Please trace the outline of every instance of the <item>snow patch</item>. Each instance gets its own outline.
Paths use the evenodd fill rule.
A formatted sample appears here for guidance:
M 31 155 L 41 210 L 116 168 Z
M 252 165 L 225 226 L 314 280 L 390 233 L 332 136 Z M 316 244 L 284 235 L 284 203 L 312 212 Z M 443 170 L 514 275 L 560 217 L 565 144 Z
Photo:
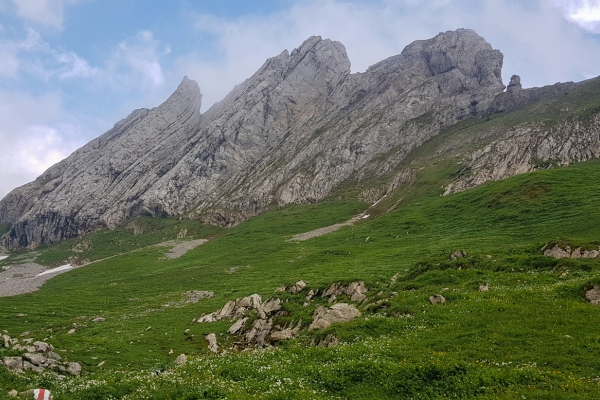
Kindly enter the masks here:
M 59 272 L 74 268 L 69 264 L 67 264 L 62 266 L 48 270 L 45 271 L 35 276 L 40 276 L 53 273 Z

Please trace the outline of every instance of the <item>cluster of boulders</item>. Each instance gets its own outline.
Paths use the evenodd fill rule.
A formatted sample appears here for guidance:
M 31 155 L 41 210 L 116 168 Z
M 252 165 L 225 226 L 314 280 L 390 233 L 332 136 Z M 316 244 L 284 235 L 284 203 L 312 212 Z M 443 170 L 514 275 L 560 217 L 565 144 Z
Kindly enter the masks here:
M 572 250 L 569 244 L 562 248 L 559 244 L 552 247 L 546 245 L 540 249 L 545 256 L 550 256 L 558 259 L 563 258 L 600 258 L 600 245 L 598 250 L 583 250 L 580 246 Z
M 0 364 L 4 366 L 8 369 L 15 372 L 26 371 L 43 372 L 46 370 L 51 370 L 61 373 L 65 373 L 76 376 L 81 373 L 81 365 L 76 362 L 60 362 L 61 356 L 55 352 L 53 346 L 43 341 L 34 341 L 34 339 L 22 339 L 20 343 L 19 338 L 12 338 L 6 334 L 2 335 L 3 346 L 14 351 L 26 351 L 20 356 L 4 357 Z
M 272 320 L 277 316 L 289 316 L 288 312 L 283 309 L 282 300 L 277 297 L 273 297 L 263 302 L 261 296 L 256 293 L 249 296 L 230 301 L 219 310 L 203 316 L 192 322 L 205 323 L 227 319 L 235 322 L 228 330 L 229 334 L 242 338 L 245 343 L 260 347 L 296 336 L 302 327 L 301 319 L 296 323 L 290 321 L 283 325 L 277 324 Z M 329 307 L 319 306 L 313 314 L 313 320 L 307 329 L 324 329 L 334 323 L 347 322 L 361 315 L 360 311 L 353 305 L 345 303 L 337 303 Z M 337 296 L 344 294 L 349 297 L 352 302 L 361 303 L 365 301 L 367 289 L 363 281 L 347 284 L 335 283 L 321 293 L 321 298 L 329 298 L 329 303 L 335 303 Z M 282 286 L 275 291 L 285 291 L 291 294 L 298 294 L 307 288 L 307 283 L 301 280 L 290 286 Z M 319 295 L 320 290 L 310 289 L 304 297 L 304 307 L 309 306 L 311 301 Z M 218 347 L 215 334 L 211 334 L 206 337 L 211 351 L 217 352 Z M 253 321 L 251 327 L 247 328 L 249 321 L 256 317 Z
M 450 256 L 451 260 L 454 260 L 466 257 L 467 255 L 466 251 L 462 250 L 458 250 L 453 252 L 452 252 Z

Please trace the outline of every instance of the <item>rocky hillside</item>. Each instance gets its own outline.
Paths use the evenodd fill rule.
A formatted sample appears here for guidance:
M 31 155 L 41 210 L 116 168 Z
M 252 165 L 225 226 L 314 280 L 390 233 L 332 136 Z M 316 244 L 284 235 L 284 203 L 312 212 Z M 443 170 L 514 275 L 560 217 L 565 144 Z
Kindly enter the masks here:
M 394 170 L 410 152 L 445 129 L 463 120 L 519 108 L 559 92 L 563 86 L 522 90 L 518 77 L 513 77 L 507 93 L 501 77 L 503 55 L 473 31 L 461 29 L 410 44 L 401 53 L 371 66 L 365 73 L 350 74 L 350 62 L 341 43 L 312 37 L 290 53 L 286 51 L 268 60 L 258 71 L 205 113 L 200 113 L 201 93 L 196 83 L 185 78 L 171 97 L 158 108 L 137 110 L 103 135 L 89 143 L 30 183 L 14 190 L 0 202 L 0 222 L 13 225 L 2 241 L 9 248 L 47 243 L 78 236 L 104 227 L 113 228 L 132 215 L 171 216 L 201 219 L 209 223 L 227 226 L 234 225 L 271 207 L 294 203 L 316 202 L 324 198 L 343 182 L 367 180 Z M 560 141 L 569 136 L 564 129 L 545 140 L 549 145 L 531 142 L 533 135 L 515 142 L 525 128 L 508 131 L 500 143 L 512 143 L 518 150 L 509 167 L 491 173 L 477 166 L 490 164 L 485 152 L 472 157 L 476 174 L 469 180 L 452 183 L 447 192 L 464 189 L 488 180 L 511 175 L 522 171 L 520 154 L 530 148 L 548 148 L 548 152 L 535 155 L 530 151 L 530 157 L 553 158 L 559 153 L 578 160 L 597 156 L 597 150 L 566 154 Z M 510 151 L 497 144 L 493 153 Z M 569 132 L 578 128 L 570 124 L 564 128 Z M 590 139 L 598 146 L 597 134 Z

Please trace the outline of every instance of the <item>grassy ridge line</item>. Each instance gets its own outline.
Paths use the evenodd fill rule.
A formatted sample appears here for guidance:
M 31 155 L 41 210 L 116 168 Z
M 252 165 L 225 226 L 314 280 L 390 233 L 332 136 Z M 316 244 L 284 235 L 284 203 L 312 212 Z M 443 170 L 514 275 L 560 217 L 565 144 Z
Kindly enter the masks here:
M 313 287 L 339 280 L 365 279 L 374 292 L 396 272 L 408 276 L 392 289 L 399 295 L 383 304 L 373 317 L 331 330 L 349 345 L 330 350 L 318 350 L 319 357 L 281 375 L 296 382 L 301 379 L 323 397 L 389 397 L 420 392 L 433 398 L 446 392 L 464 397 L 478 388 L 469 379 L 480 376 L 495 392 L 492 396 L 511 398 L 511 393 L 522 393 L 546 373 L 561 372 L 545 381 L 553 389 L 536 388 L 543 394 L 564 392 L 561 386 L 569 382 L 561 377 L 573 373 L 579 389 L 589 393 L 597 387 L 582 381 L 600 367 L 593 356 L 597 351 L 596 333 L 590 327 L 600 321 L 598 310 L 582 301 L 580 287 L 599 276 L 596 260 L 570 260 L 561 264 L 541 265 L 533 254 L 544 242 L 561 237 L 587 243 L 598 239 L 599 214 L 595 202 L 599 193 L 600 163 L 595 161 L 564 168 L 527 174 L 442 198 L 432 195 L 382 217 L 301 243 L 285 242 L 291 235 L 345 220 L 363 206 L 355 203 L 326 203 L 313 206 L 297 206 L 263 215 L 234 229 L 177 260 L 160 260 L 162 250 L 152 249 L 118 257 L 54 278 L 39 293 L 0 300 L 0 321 L 14 335 L 25 329 L 54 338 L 48 339 L 59 348 L 69 349 L 68 357 L 83 362 L 91 377 L 108 380 L 115 370 L 135 371 L 173 363 L 167 352 L 172 347 L 176 353 L 205 353 L 204 333 L 224 332 L 230 323 L 187 325 L 199 313 L 214 311 L 230 299 L 256 292 L 266 296 L 281 284 L 305 278 Z M 277 373 L 246 368 L 247 362 L 263 368 L 278 360 L 306 358 L 310 349 L 292 346 L 277 356 L 233 356 L 222 359 L 200 358 L 199 363 L 215 363 L 216 382 L 225 382 L 222 389 L 208 378 L 196 377 L 199 383 L 192 388 L 204 387 L 210 393 L 246 398 L 276 388 L 269 378 Z M 194 289 L 215 290 L 215 297 L 182 308 L 162 307 L 166 302 L 179 300 L 184 291 Z M 458 264 L 438 270 L 451 251 L 464 248 L 476 262 L 464 269 Z M 400 388 L 395 380 L 376 381 L 368 371 L 378 365 L 381 376 L 396 371 L 398 380 L 412 378 L 414 389 Z M 427 305 L 427 296 L 447 288 L 448 306 L 433 309 Z M 128 392 L 140 386 L 133 379 L 99 385 L 108 392 L 114 388 Z M 85 389 L 69 389 L 56 383 L 66 398 L 87 398 Z M 440 380 L 417 373 L 418 363 L 432 374 L 453 382 L 447 386 L 431 385 Z M 182 370 L 180 390 L 192 381 L 193 369 Z M 372 357 L 353 367 L 348 360 L 361 360 L 370 342 Z M 108 317 L 105 324 L 89 324 L 88 319 L 99 314 Z M 489 282 L 493 290 L 485 295 L 475 289 L 482 282 Z M 383 313 L 411 313 L 411 318 L 383 318 Z M 414 267 L 430 265 L 424 272 L 409 277 Z M 65 334 L 75 322 L 81 327 L 76 335 Z M 390 355 L 383 336 L 388 336 L 395 353 Z M 513 363 L 498 369 L 489 363 Z M 454 364 L 463 365 L 467 372 L 452 369 Z M 108 361 L 103 368 L 94 367 L 101 359 Z M 225 272 L 233 267 L 242 267 L 232 274 Z M 190 327 L 192 340 L 182 332 Z M 283 384 L 289 394 L 294 387 Z M 403 369 L 404 358 L 412 361 Z M 430 357 L 443 359 L 437 365 Z M 534 363 L 540 367 L 522 367 Z

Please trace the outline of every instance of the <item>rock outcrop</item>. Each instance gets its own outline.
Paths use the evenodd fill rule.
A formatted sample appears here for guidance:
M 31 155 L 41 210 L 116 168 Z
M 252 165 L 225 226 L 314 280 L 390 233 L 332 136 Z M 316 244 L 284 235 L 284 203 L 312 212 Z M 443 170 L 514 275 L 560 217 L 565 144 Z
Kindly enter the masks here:
M 600 157 L 600 113 L 590 117 L 585 123 L 575 118 L 558 122 L 556 125 L 548 128 L 542 123 L 533 122 L 520 124 L 502 133 L 499 138 L 468 156 L 465 163 L 469 173 L 461 176 L 445 188 L 444 195 L 469 189 L 490 181 L 495 181 L 507 178 L 515 175 L 553 166 L 563 166 Z
M 12 338 L 6 334 L 2 334 L 2 342 L 4 347 L 13 351 L 22 352 L 26 352 L 20 356 L 13 356 L 5 357 L 0 361 L 0 365 L 2 365 L 11 371 L 17 372 L 28 371 L 32 371 L 40 373 L 45 371 L 50 370 L 60 373 L 65 373 L 76 376 L 80 375 L 82 369 L 80 364 L 76 362 L 63 362 L 61 356 L 55 352 L 53 346 L 43 341 L 33 341 L 33 339 L 23 339 L 21 344 L 18 338 Z
M 265 211 L 271 204 L 308 203 L 323 199 L 340 183 L 350 178 L 359 180 L 392 170 L 413 150 L 448 126 L 464 119 L 485 115 L 496 97 L 504 88 L 501 77 L 503 55 L 472 30 L 459 29 L 410 44 L 400 54 L 373 65 L 364 73 L 351 74 L 349 62 L 343 44 L 313 36 L 290 53 L 286 51 L 268 60 L 258 71 L 205 113 L 200 113 L 201 93 L 196 83 L 185 78 L 171 97 L 159 107 L 134 111 L 110 130 L 49 169 L 34 181 L 14 190 L 0 202 L 0 223 L 9 223 L 13 226 L 2 242 L 9 248 L 47 243 L 74 237 L 107 227 L 114 228 L 132 215 L 169 216 L 201 219 L 208 223 L 230 226 Z
M 600 258 L 600 245 L 597 250 L 595 249 L 582 249 L 581 247 L 577 247 L 572 249 L 570 245 L 562 246 L 557 245 L 550 247 L 545 245 L 541 250 L 545 256 L 547 256 L 559 259 L 564 258 Z
M 281 298 L 275 297 L 270 298 L 264 302 L 258 294 L 253 294 L 246 297 L 229 301 L 219 310 L 203 316 L 192 322 L 203 323 L 208 323 L 226 319 L 234 322 L 226 332 L 239 338 L 234 347 L 246 346 L 263 347 L 297 336 L 302 328 L 302 320 L 290 321 L 294 316 L 283 307 Z M 313 306 L 313 319 L 307 330 L 324 329 L 335 323 L 349 322 L 362 314 L 355 305 L 344 303 L 338 303 L 327 307 L 317 304 L 324 303 L 329 297 L 329 303 L 334 302 L 337 295 L 348 297 L 350 301 L 361 304 L 365 302 L 368 290 L 363 281 L 352 282 L 348 284 L 334 283 L 327 289 L 310 289 L 307 282 L 301 280 L 292 285 L 284 285 L 275 292 L 288 292 L 297 303 L 304 302 L 304 307 Z M 209 344 L 209 350 L 214 352 L 218 351 L 215 334 L 205 336 Z M 318 301 L 316 305 L 310 302 L 314 300 Z M 286 303 L 291 299 L 287 298 Z M 321 291 L 322 295 L 318 296 Z

